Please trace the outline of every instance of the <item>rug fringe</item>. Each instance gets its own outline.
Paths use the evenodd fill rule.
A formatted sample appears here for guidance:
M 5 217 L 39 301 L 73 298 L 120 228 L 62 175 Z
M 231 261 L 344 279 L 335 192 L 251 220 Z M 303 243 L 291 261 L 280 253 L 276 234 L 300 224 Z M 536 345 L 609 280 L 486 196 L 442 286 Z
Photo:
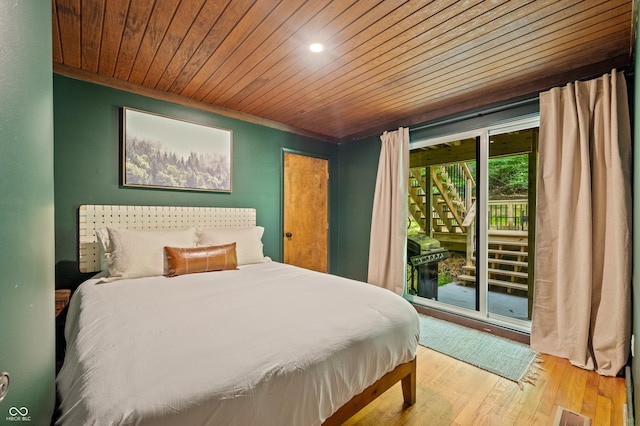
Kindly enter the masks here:
M 535 358 L 531 363 L 527 371 L 523 376 L 517 383 L 521 390 L 524 389 L 525 382 L 534 386 L 540 374 L 544 369 L 542 365 L 544 360 L 541 358 L 539 353 L 535 353 Z

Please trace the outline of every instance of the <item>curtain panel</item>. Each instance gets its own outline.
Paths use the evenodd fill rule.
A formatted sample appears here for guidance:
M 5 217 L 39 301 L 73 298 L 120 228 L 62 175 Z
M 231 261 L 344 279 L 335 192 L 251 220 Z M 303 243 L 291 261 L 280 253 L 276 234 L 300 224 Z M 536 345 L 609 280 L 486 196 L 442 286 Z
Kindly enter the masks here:
M 409 129 L 400 127 L 398 131 L 390 132 L 384 132 L 381 136 L 382 143 L 375 188 L 371 227 L 368 270 L 368 282 L 390 290 L 401 295 L 404 289 L 404 279 L 406 272 L 406 236 L 408 183 L 409 139 Z
M 626 84 L 622 73 L 614 71 L 599 78 L 585 82 L 577 82 L 540 94 L 540 122 L 536 238 L 536 262 L 531 344 L 533 350 L 565 358 L 574 365 L 609 376 L 615 376 L 624 366 L 629 355 L 631 320 L 631 253 L 632 230 L 631 203 L 631 136 Z

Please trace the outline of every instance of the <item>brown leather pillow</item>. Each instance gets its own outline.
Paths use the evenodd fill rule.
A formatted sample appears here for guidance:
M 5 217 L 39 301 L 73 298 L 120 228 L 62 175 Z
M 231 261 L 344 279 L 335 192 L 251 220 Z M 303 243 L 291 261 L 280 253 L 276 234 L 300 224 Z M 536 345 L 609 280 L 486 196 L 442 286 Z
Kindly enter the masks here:
M 236 242 L 228 244 L 215 246 L 188 248 L 164 247 L 167 261 L 167 272 L 165 275 L 169 277 L 180 275 L 193 273 L 237 269 Z

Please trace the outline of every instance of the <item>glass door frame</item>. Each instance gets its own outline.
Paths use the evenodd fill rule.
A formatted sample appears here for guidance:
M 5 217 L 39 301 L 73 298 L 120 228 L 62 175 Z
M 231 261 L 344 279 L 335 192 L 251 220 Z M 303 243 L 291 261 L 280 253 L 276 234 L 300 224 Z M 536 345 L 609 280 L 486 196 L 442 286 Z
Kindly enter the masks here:
M 406 293 L 406 284 L 407 280 L 405 275 L 405 292 L 404 297 L 412 303 L 440 310 L 510 328 L 530 333 L 531 322 L 488 312 L 488 263 L 489 201 L 488 186 L 489 146 L 490 136 L 539 126 L 539 113 L 533 115 L 499 123 L 493 125 L 458 133 L 448 134 L 443 136 L 410 142 L 409 150 L 446 143 L 451 141 L 475 138 L 478 142 L 476 149 L 476 180 L 477 184 L 476 215 L 475 225 L 476 229 L 476 304 L 477 310 L 472 310 Z

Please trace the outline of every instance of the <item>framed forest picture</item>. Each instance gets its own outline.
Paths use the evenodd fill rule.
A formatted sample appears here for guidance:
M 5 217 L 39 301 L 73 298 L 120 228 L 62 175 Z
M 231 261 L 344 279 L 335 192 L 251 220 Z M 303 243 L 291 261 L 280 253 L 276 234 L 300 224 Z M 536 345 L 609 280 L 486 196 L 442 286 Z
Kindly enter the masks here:
M 232 170 L 232 131 L 200 124 L 125 107 L 123 108 L 122 167 L 122 185 L 126 186 L 223 192 L 231 192 Z

